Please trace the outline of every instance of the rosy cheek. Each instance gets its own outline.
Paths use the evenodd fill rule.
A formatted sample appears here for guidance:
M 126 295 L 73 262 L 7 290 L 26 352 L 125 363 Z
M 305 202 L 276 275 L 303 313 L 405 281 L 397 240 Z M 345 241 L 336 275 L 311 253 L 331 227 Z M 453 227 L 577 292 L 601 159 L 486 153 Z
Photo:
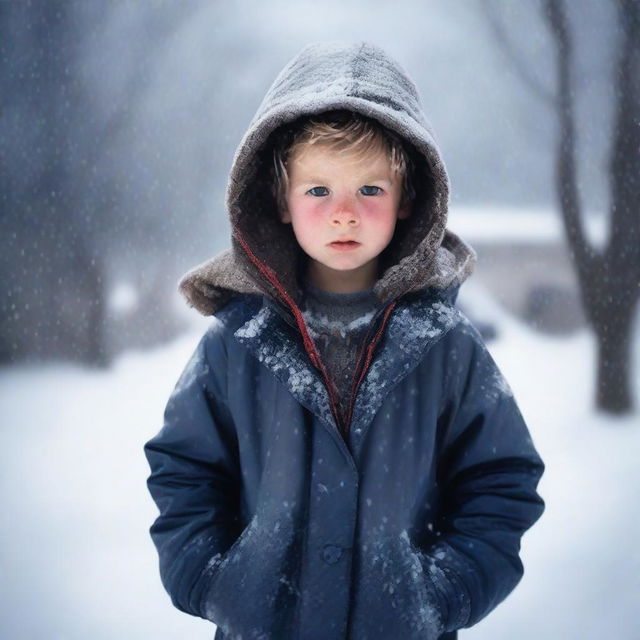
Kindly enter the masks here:
M 387 204 L 378 199 L 371 198 L 362 204 L 360 208 L 360 215 L 367 216 L 370 220 L 374 221 L 382 217 L 387 209 Z
M 324 215 L 326 210 L 326 206 L 324 202 L 320 201 L 320 199 L 306 199 L 301 199 L 294 203 L 296 213 L 298 217 L 303 217 L 307 220 L 316 220 Z

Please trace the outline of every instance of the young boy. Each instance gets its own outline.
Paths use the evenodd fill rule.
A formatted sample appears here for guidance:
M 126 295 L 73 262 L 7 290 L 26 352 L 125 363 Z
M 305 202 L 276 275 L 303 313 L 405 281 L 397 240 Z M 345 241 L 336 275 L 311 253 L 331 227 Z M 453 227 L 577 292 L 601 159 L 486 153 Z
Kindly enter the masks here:
M 238 149 L 231 170 L 227 198 L 232 228 L 232 249 L 192 270 L 181 280 L 181 290 L 194 308 L 214 318 L 168 400 L 163 430 L 144 446 L 152 472 L 147 484 L 161 512 L 150 531 L 159 554 L 161 578 L 176 607 L 217 624 L 216 639 L 351 640 L 456 638 L 455 630 L 475 624 L 507 596 L 524 573 L 519 554 L 521 535 L 541 516 L 544 506 L 535 488 L 544 469 L 511 391 L 477 332 L 455 304 L 459 286 L 472 272 L 476 253 L 446 227 L 449 186 L 445 165 L 420 107 L 416 87 L 394 60 L 371 44 L 324 43 L 305 47 L 284 69 L 269 90 Z

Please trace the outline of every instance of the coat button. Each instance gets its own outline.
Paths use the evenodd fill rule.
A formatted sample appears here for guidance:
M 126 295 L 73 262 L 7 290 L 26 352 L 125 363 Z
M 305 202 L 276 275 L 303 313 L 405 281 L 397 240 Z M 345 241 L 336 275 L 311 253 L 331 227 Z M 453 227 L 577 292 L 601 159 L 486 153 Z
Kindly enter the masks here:
M 322 556 L 324 561 L 329 564 L 335 564 L 340 558 L 342 554 L 342 550 L 339 546 L 332 544 L 326 544 L 322 552 Z

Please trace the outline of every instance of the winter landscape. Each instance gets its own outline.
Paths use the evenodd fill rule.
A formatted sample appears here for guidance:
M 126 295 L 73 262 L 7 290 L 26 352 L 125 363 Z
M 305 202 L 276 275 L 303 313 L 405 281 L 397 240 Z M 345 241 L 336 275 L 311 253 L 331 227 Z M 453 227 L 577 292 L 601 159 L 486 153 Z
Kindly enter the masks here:
M 204 0 L 150 2 L 47 0 L 45 3 L 0 2 L 0 640 L 212 640 L 216 627 L 176 610 L 159 580 L 158 555 L 148 532 L 158 512 L 145 484 L 150 471 L 142 447 L 162 427 L 164 404 L 210 320 L 188 309 L 176 290 L 178 277 L 191 267 L 229 246 L 229 227 L 224 197 L 232 156 L 275 73 L 301 46 L 322 39 L 368 40 L 386 48 L 414 75 L 452 180 L 448 227 L 478 251 L 477 273 L 462 285 L 458 301 L 474 322 L 496 331 L 487 346 L 508 382 L 547 468 L 538 488 L 547 505 L 542 517 L 521 541 L 525 575 L 508 599 L 473 628 L 458 632 L 462 640 L 639 640 L 638 604 L 640 604 L 640 311 L 636 308 L 631 342 L 631 384 L 635 407 L 622 418 L 595 409 L 596 335 L 586 324 L 561 213 L 558 185 L 576 192 L 578 215 L 596 252 L 587 251 L 596 263 L 608 232 L 628 263 L 604 276 L 631 274 L 638 254 L 637 167 L 638 92 L 620 76 L 618 63 L 626 41 L 629 58 L 638 68 L 637 39 L 630 32 L 632 0 L 217 2 Z M 575 170 L 569 181 L 558 180 L 562 114 L 574 113 Z M 568 54 L 557 56 L 557 34 L 570 33 L 574 48 L 570 65 L 573 89 L 562 94 L 559 71 Z M 565 7 L 569 30 L 555 29 L 542 8 Z M 608 299 L 632 299 L 638 280 L 629 280 Z M 633 92 L 636 111 L 616 120 Z

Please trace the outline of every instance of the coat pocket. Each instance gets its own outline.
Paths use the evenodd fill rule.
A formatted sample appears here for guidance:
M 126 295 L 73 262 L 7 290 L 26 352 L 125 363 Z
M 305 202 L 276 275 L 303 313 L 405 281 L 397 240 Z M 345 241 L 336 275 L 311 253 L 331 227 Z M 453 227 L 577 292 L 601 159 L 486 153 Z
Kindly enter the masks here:
M 407 531 L 395 535 L 378 533 L 369 537 L 360 550 L 359 575 L 352 629 L 354 638 L 402 637 L 408 640 L 436 640 L 441 637 L 443 629 L 443 614 L 437 595 L 429 578 L 426 574 L 418 552 L 410 542 Z
M 276 637 L 285 639 L 290 632 L 298 594 L 296 568 L 297 539 L 290 519 L 278 520 L 258 518 L 256 514 L 228 550 L 217 561 L 213 561 L 210 581 L 203 598 L 202 609 L 206 618 L 214 622 L 224 632 L 224 637 L 260 640 Z

